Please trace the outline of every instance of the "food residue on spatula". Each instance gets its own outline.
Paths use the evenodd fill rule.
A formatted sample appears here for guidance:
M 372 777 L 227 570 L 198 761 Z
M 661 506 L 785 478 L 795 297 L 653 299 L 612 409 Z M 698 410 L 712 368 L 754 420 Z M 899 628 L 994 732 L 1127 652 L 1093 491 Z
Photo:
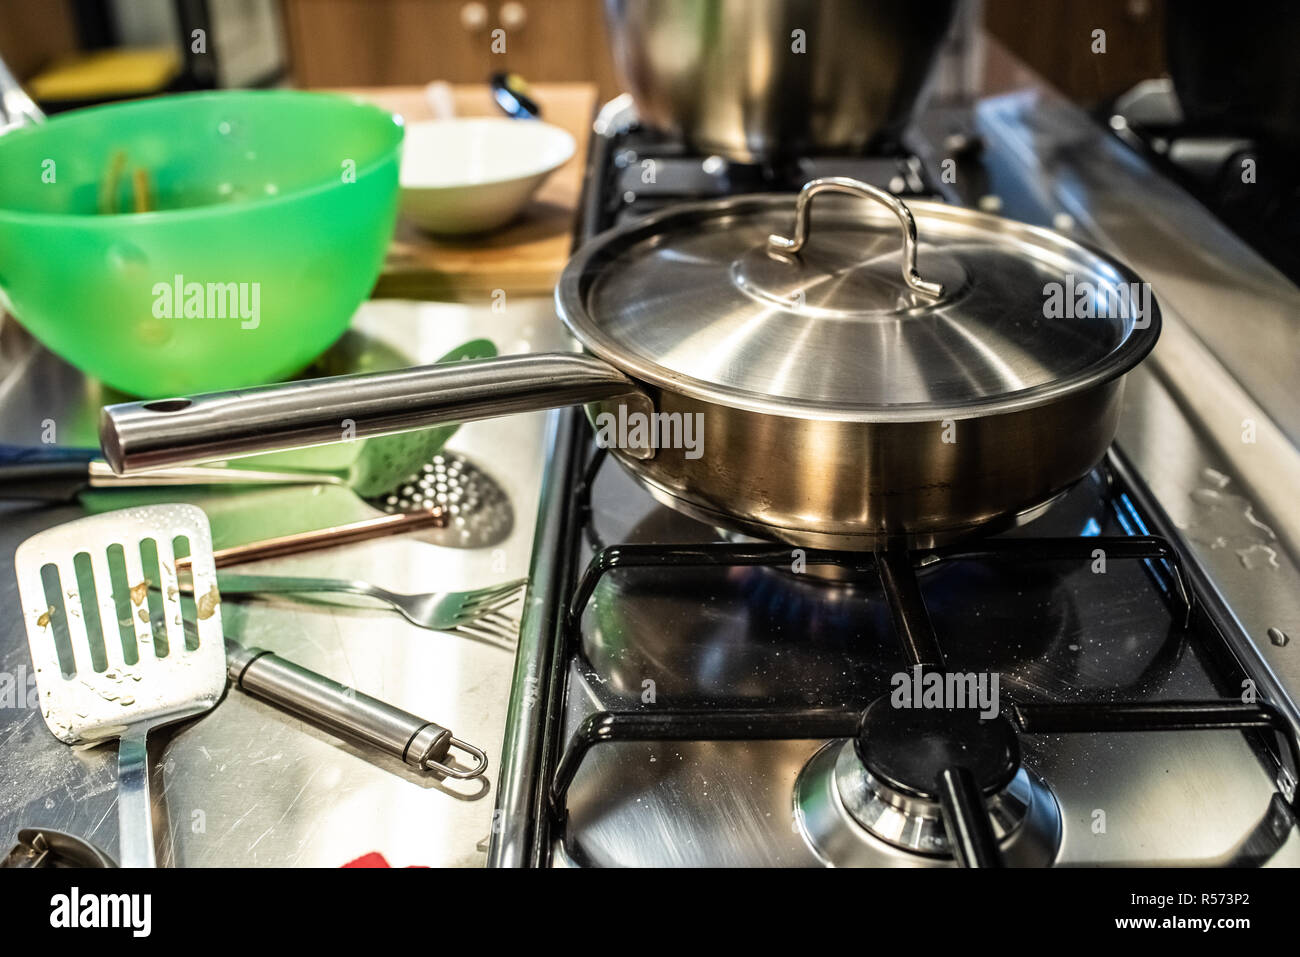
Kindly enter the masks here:
M 197 613 L 197 617 L 201 620 L 205 620 L 214 614 L 216 608 L 220 603 L 219 592 L 215 584 L 210 587 L 208 592 L 199 598 L 196 603 Z
M 149 588 L 152 583 L 150 579 L 146 578 L 136 585 L 131 587 L 130 591 L 130 595 L 132 603 L 138 605 L 143 603 L 147 595 Z

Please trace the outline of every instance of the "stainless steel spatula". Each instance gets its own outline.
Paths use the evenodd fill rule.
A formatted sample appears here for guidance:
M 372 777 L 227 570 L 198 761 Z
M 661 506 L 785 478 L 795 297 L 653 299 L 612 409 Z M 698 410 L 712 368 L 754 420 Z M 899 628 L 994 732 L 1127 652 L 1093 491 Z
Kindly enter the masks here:
M 205 712 L 216 704 L 225 686 L 226 663 L 209 524 L 204 512 L 191 505 L 173 504 L 121 510 L 77 520 L 37 534 L 19 546 L 15 558 L 19 590 L 44 719 L 55 736 L 70 745 L 119 738 L 118 797 L 121 865 L 155 866 L 146 742 L 149 730 Z M 193 556 L 183 581 L 178 578 L 176 558 Z M 196 623 L 186 635 L 185 620 Z

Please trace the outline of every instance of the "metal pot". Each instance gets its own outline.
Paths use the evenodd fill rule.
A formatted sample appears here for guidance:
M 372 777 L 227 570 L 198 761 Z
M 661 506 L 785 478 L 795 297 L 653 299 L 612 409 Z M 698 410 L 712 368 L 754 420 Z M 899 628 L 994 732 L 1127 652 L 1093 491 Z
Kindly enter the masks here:
M 923 546 L 1026 519 L 1087 473 L 1103 455 L 1116 429 L 1123 375 L 1152 348 L 1161 322 L 1154 301 L 1100 315 L 1052 318 L 1043 303 L 1052 283 L 1061 283 L 1073 313 L 1094 312 L 1103 286 L 1141 285 L 1125 267 L 1059 234 L 940 203 L 909 203 L 853 179 L 811 181 L 797 198 L 775 193 L 679 206 L 607 232 L 585 245 L 567 266 L 556 292 L 561 317 L 592 355 L 563 354 L 510 357 L 362 376 L 346 376 L 181 399 L 110 406 L 104 410 L 101 436 L 105 457 L 117 471 L 146 469 L 340 440 L 348 421 L 357 437 L 580 403 L 615 446 L 614 453 L 661 501 L 709 523 L 800 545 L 867 549 L 898 538 Z M 676 418 L 680 429 L 658 442 L 611 423 L 650 422 Z M 851 193 L 859 202 L 821 200 L 811 228 L 812 197 L 827 191 Z M 687 420 L 703 429 L 698 447 L 684 434 Z M 917 227 L 925 239 L 918 264 Z
M 747 162 L 819 151 L 862 151 L 870 142 L 895 136 L 911 117 L 957 4 L 911 0 L 606 0 L 606 15 L 616 66 L 644 121 L 680 137 L 700 149 Z

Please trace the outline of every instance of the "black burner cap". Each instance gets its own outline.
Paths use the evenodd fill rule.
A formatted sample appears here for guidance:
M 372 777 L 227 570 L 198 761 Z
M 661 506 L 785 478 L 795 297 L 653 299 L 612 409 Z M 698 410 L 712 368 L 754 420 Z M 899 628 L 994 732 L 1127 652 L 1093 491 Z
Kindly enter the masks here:
M 871 774 L 886 785 L 914 797 L 937 800 L 940 774 L 949 767 L 960 766 L 969 769 L 985 796 L 999 792 L 1012 781 L 1021 763 L 1017 735 L 1010 722 L 1000 715 L 984 721 L 975 709 L 947 709 L 894 706 L 888 694 L 869 704 L 862 716 L 855 744 L 857 754 Z

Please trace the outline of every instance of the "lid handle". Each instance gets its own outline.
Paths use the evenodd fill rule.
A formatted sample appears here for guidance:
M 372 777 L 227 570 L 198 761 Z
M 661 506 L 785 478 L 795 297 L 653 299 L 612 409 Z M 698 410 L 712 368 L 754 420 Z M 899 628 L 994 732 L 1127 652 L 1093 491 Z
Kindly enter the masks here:
M 768 244 L 771 249 L 786 253 L 798 253 L 804 246 L 808 237 L 811 200 L 820 192 L 839 192 L 877 201 L 892 211 L 899 220 L 903 236 L 903 257 L 902 276 L 907 286 L 915 292 L 931 298 L 942 296 L 943 285 L 921 279 L 916 267 L 917 233 L 914 217 L 907 206 L 889 192 L 848 177 L 823 177 L 806 182 L 796 198 L 795 219 L 793 236 L 789 238 L 775 234 L 769 235 Z

